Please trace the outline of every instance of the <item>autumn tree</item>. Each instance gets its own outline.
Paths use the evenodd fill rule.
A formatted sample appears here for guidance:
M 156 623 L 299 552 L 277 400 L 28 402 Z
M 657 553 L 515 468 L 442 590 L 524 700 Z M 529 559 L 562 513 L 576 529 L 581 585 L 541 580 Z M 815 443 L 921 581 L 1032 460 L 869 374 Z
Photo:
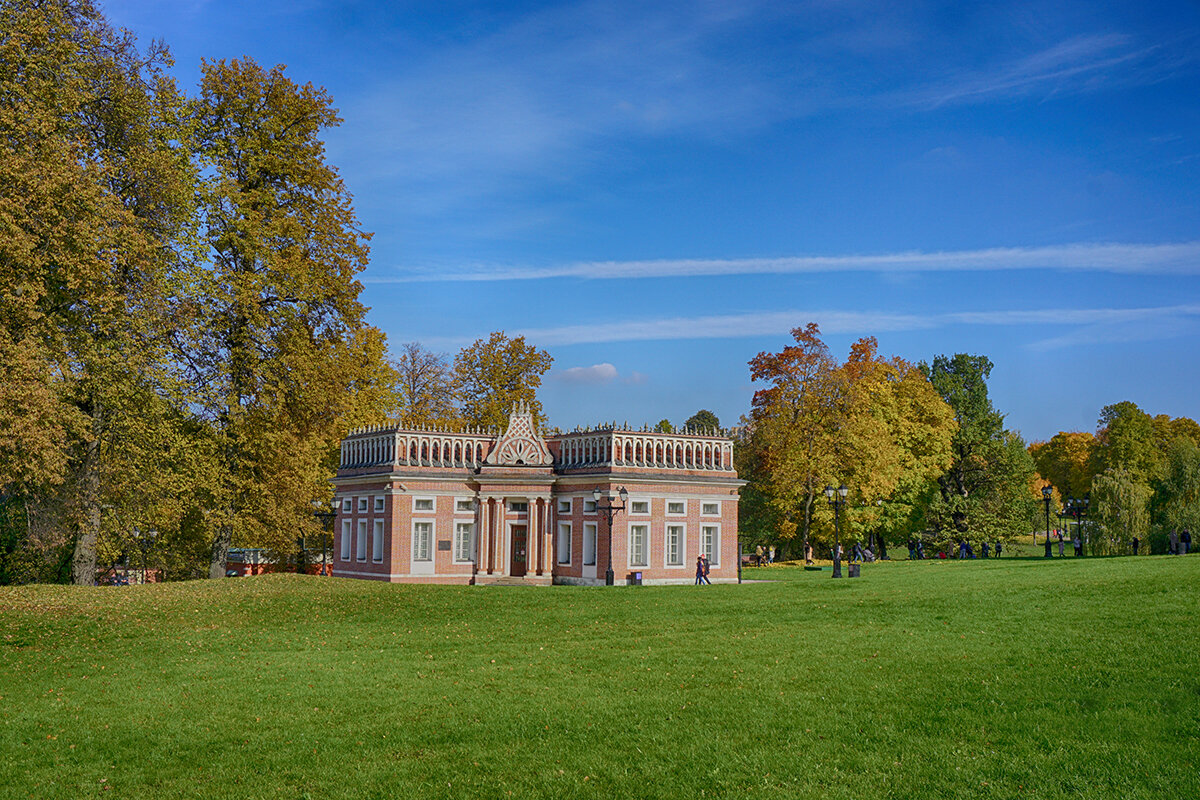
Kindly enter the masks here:
M 279 65 L 267 71 L 250 59 L 204 63 L 195 115 L 201 163 L 209 177 L 203 194 L 203 215 L 209 260 L 196 275 L 197 342 L 192 359 L 206 388 L 206 409 L 217 430 L 223 475 L 212 513 L 211 577 L 223 577 L 228 549 L 234 541 L 285 550 L 298 532 L 315 532 L 310 501 L 325 496 L 338 440 L 350 426 L 378 417 L 393 404 L 394 374 L 387 368 L 383 336 L 366 324 L 355 275 L 366 266 L 368 235 L 359 230 L 349 195 L 336 171 L 325 160 L 322 131 L 340 122 L 324 89 L 293 83 Z
M 952 357 L 940 356 L 921 367 L 932 385 L 953 410 L 958 427 L 952 441 L 953 462 L 938 480 L 939 491 L 931 500 L 928 511 L 929 524 L 943 537 L 951 541 L 966 538 L 978 541 L 1013 538 L 1027 531 L 1029 520 L 1034 517 L 1036 500 L 1031 490 L 1035 467 L 1024 443 L 1017 434 L 1004 429 L 1003 416 L 991 405 L 986 382 L 993 364 L 986 357 L 958 354 Z
M 514 404 L 523 403 L 530 409 L 535 425 L 543 424 L 545 420 L 541 404 L 537 397 L 537 390 L 554 359 L 545 351 L 526 343 L 524 336 L 510 338 L 502 331 L 495 331 L 485 340 L 480 338 L 457 354 L 454 364 L 455 385 L 461 401 L 461 411 L 464 421 L 473 425 L 490 426 L 503 429 L 507 424 L 509 414 Z
M 1165 450 L 1161 449 L 1153 418 L 1131 401 L 1124 401 L 1106 406 L 1101 410 L 1097 425 L 1096 446 L 1093 452 L 1093 469 L 1097 474 L 1111 468 L 1127 470 L 1137 481 L 1147 484 L 1161 473 L 1165 458 Z
M 407 424 L 419 426 L 453 426 L 459 418 L 456 402 L 453 371 L 451 365 L 445 356 L 426 349 L 416 342 L 403 344 L 396 359 L 398 414 Z
M 1060 432 L 1046 442 L 1038 442 L 1030 445 L 1029 450 L 1039 474 L 1055 487 L 1063 497 L 1083 497 L 1089 493 L 1094 474 L 1093 470 L 1095 461 L 1094 451 L 1096 444 L 1095 435 L 1085 432 Z
M 1143 541 L 1147 541 L 1150 521 L 1148 506 L 1152 493 L 1151 488 L 1129 470 L 1113 466 L 1094 478 L 1091 487 L 1090 521 L 1087 540 L 1088 551 L 1096 555 L 1108 555 L 1127 552 L 1132 538 L 1136 537 Z
M 912 508 L 926 485 L 950 464 L 950 440 L 955 428 L 952 413 L 917 367 L 902 360 L 879 357 L 877 341 L 869 336 L 853 343 L 847 362 L 839 365 L 830 354 L 815 323 L 791 331 L 795 342 L 778 353 L 761 353 L 750 362 L 753 379 L 771 382 L 754 396 L 751 416 L 739 435 L 735 449 L 740 474 L 749 481 L 743 494 L 751 524 L 770 525 L 780 539 L 807 542 L 817 529 L 828 531 L 833 520 L 822 495 L 825 485 L 846 483 L 851 489 L 843 531 L 846 542 L 869 538 L 886 553 L 886 536 L 895 536 L 913 517 Z
M 194 184 L 180 97 L 166 71 L 170 57 L 160 44 L 140 53 L 129 34 L 114 32 L 89 0 L 0 4 L 0 217 L 0 358 L 5 392 L 0 407 L 1 426 L 13 435 L 4 446 L 19 457 L 19 471 L 7 470 L 0 493 L 32 492 L 63 511 L 64 539 L 73 552 L 71 574 L 75 583 L 93 583 L 104 496 L 104 459 L 119 446 L 112 423 L 130 397 L 148 385 L 154 392 L 170 381 L 166 344 L 172 317 L 169 298 L 188 244 Z M 47 490 L 61 485 L 61 500 L 52 500 Z

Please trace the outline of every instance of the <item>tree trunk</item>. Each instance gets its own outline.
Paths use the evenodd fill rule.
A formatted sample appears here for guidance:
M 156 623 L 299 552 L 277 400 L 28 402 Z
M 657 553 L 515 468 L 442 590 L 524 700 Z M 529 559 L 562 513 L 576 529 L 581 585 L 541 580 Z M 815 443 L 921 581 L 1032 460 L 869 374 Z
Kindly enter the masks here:
M 212 544 L 209 578 L 214 579 L 224 578 L 226 575 L 228 554 L 232 539 L 232 527 L 230 523 L 226 522 L 220 525 Z
M 72 563 L 72 584 L 94 586 L 96 577 L 96 547 L 101 522 L 100 493 L 100 451 L 99 412 L 95 411 L 92 416 L 92 437 L 86 444 L 79 474 L 78 497 L 79 506 L 74 524 L 77 528 Z

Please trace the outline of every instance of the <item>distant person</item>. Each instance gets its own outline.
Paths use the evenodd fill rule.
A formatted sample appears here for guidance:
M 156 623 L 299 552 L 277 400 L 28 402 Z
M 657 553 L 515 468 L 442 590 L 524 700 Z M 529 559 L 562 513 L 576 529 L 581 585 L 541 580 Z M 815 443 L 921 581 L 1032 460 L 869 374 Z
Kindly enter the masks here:
M 918 540 L 916 545 L 917 559 L 921 560 L 925 559 L 925 555 L 924 550 L 923 541 Z
M 1181 534 L 1180 541 L 1183 554 L 1187 554 L 1190 549 L 1191 537 L 1189 529 L 1185 528 Z
M 959 559 L 966 559 L 967 555 L 967 544 L 965 539 L 960 539 L 959 543 L 958 556 Z
M 981 546 L 981 554 L 983 559 L 989 558 L 989 546 L 988 542 L 984 541 Z
M 914 539 L 910 538 L 907 544 L 908 546 L 909 560 L 914 560 L 916 557 L 916 544 Z
M 1082 547 L 1082 543 L 1080 537 L 1077 532 L 1072 541 L 1074 550 L 1075 557 L 1081 557 L 1083 554 Z
M 1135 536 L 1131 539 L 1132 553 L 1135 557 L 1138 554 L 1138 550 L 1140 542 L 1139 537 Z
M 813 550 L 812 546 L 810 542 L 806 542 L 805 547 L 805 561 L 806 565 L 813 565 Z
M 968 559 L 975 559 L 976 557 L 975 553 L 972 546 L 968 541 L 966 544 L 966 551 Z
M 860 562 L 864 560 L 864 552 L 861 543 L 856 542 L 853 547 L 853 555 L 854 559 Z
M 1173 530 L 1170 533 L 1168 538 L 1169 546 L 1168 552 L 1172 555 L 1178 554 L 1179 548 L 1179 537 L 1177 531 Z
M 711 585 L 711 581 L 709 580 L 710 566 L 710 562 L 707 556 L 702 554 L 703 568 L 703 580 L 706 585 Z
M 1002 551 L 1002 544 L 1001 540 L 996 540 L 995 545 L 995 557 L 1000 559 Z
M 773 545 L 768 548 L 768 563 L 773 564 L 775 560 L 776 554 L 776 549 Z
M 704 560 L 703 555 L 699 555 L 696 560 L 695 585 L 702 585 L 705 579 L 704 568 Z
M 1064 556 L 1064 538 L 1061 530 L 1058 534 L 1058 554 L 1060 558 Z
M 756 566 L 761 567 L 763 558 L 764 550 L 761 544 L 756 547 L 755 556 Z

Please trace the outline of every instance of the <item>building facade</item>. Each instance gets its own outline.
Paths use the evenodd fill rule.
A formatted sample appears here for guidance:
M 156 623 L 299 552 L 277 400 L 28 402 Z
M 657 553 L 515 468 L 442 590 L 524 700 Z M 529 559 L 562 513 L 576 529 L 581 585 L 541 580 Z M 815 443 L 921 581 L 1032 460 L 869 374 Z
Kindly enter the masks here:
M 342 443 L 339 470 L 334 480 L 336 509 L 333 575 L 397 582 L 462 583 L 513 582 L 602 585 L 611 562 L 616 583 L 693 583 L 698 555 L 708 556 L 711 582 L 737 582 L 739 481 L 733 466 L 733 442 L 717 433 L 661 433 L 610 426 L 543 437 L 535 428 L 528 408 L 516 407 L 503 434 L 480 431 L 451 432 L 382 426 L 352 432 Z M 604 506 L 618 504 L 621 487 L 629 493 L 624 509 L 615 512 L 610 527 Z M 594 489 L 604 494 L 597 509 Z

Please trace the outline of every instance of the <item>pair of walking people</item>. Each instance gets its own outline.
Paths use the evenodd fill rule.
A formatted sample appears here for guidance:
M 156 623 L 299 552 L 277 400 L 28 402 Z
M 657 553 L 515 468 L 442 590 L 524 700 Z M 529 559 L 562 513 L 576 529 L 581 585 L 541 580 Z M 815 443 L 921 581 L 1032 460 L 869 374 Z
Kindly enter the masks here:
M 708 577 L 710 566 L 709 560 L 702 554 L 697 557 L 696 566 L 695 585 L 712 584 Z

